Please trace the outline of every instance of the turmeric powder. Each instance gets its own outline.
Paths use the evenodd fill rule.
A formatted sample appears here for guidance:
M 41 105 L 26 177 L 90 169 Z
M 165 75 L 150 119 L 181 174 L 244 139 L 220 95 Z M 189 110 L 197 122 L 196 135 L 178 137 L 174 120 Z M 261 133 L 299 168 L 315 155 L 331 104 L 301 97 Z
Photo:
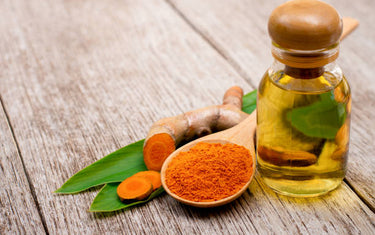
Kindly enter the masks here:
M 252 158 L 249 150 L 242 146 L 231 144 L 208 143 L 200 142 L 186 152 L 181 152 L 175 157 L 171 161 L 168 165 L 165 174 L 165 182 L 170 191 L 180 197 L 190 201 L 203 202 L 216 201 L 231 196 L 240 190 L 250 179 L 254 171 Z
M 209 134 L 213 132 L 227 129 L 236 125 L 247 117 L 247 113 L 241 111 L 243 91 L 240 87 L 235 86 L 228 89 L 224 96 L 222 105 L 211 106 L 204 108 L 188 112 L 177 116 L 165 118 L 158 121 L 153 124 L 145 140 L 144 149 L 143 148 L 144 162 L 149 170 L 153 170 L 160 171 L 163 163 L 168 156 L 175 150 L 177 145 L 182 141 L 188 141 L 196 137 L 200 137 Z

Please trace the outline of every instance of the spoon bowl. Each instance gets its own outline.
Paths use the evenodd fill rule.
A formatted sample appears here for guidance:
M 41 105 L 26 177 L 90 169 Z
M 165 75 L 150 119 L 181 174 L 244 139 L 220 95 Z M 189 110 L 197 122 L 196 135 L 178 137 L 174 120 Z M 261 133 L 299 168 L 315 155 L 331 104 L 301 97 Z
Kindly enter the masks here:
M 200 138 L 185 145 L 181 147 L 172 153 L 165 161 L 162 167 L 161 172 L 161 178 L 162 184 L 166 192 L 175 199 L 182 203 L 192 206 L 205 208 L 210 207 L 214 207 L 223 205 L 228 203 L 234 200 L 240 196 L 245 192 L 253 178 L 255 171 L 255 164 L 256 162 L 255 157 L 254 138 L 256 126 L 256 110 L 252 114 L 243 121 L 237 125 L 229 129 L 219 132 Z M 247 183 L 238 191 L 234 194 L 230 196 L 216 201 L 204 202 L 198 202 L 189 200 L 182 198 L 170 191 L 166 183 L 166 179 L 165 177 L 168 166 L 171 161 L 175 157 L 181 152 L 185 152 L 189 150 L 199 142 L 214 143 L 219 143 L 223 144 L 230 143 L 240 145 L 248 149 L 250 152 L 252 159 L 252 169 L 253 171 L 251 176 Z

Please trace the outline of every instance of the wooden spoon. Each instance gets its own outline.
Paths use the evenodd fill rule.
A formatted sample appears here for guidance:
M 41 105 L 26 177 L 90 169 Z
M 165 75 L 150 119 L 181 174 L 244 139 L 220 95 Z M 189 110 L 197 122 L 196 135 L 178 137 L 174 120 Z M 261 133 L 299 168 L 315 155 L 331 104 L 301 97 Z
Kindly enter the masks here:
M 256 161 L 255 156 L 254 137 L 256 128 L 256 110 L 243 121 L 237 125 L 229 129 L 203 137 L 189 143 L 181 147 L 175 151 L 167 158 L 162 167 L 161 172 L 161 178 L 162 184 L 167 193 L 175 199 L 185 204 L 197 207 L 211 207 L 220 206 L 230 202 L 234 200 L 240 196 L 248 187 L 253 178 L 255 171 L 255 165 Z M 217 201 L 207 202 L 197 202 L 184 199 L 175 194 L 171 192 L 166 184 L 165 179 L 165 173 L 169 163 L 171 162 L 171 160 L 181 152 L 185 152 L 199 142 L 218 143 L 226 144 L 224 143 L 231 143 L 243 146 L 249 150 L 252 157 L 252 166 L 253 172 L 249 180 L 238 192 L 233 195 L 223 199 Z M 352 18 L 343 17 L 343 32 L 340 40 L 344 39 L 347 35 L 351 33 L 358 25 L 358 21 Z
M 344 17 L 342 18 L 343 26 L 343 30 L 342 34 L 340 38 L 340 42 L 341 41 L 352 32 L 359 25 L 359 21 L 353 18 L 348 17 Z
M 252 114 L 243 121 L 237 125 L 229 129 L 219 132 L 200 138 L 185 145 L 181 147 L 175 151 L 167 158 L 162 167 L 161 172 L 161 178 L 162 184 L 167 193 L 174 198 L 179 201 L 185 204 L 197 207 L 213 207 L 223 205 L 232 201 L 239 197 L 248 187 L 252 179 L 255 172 L 255 158 L 254 137 L 256 126 L 256 113 L 255 110 Z M 197 143 L 201 141 L 211 143 L 231 143 L 243 146 L 249 150 L 252 158 L 252 167 L 253 171 L 251 176 L 249 180 L 238 192 L 233 195 L 223 199 L 217 201 L 207 202 L 197 202 L 184 199 L 173 193 L 169 189 L 165 181 L 165 173 L 169 163 L 171 162 L 171 160 L 181 152 L 186 152 Z

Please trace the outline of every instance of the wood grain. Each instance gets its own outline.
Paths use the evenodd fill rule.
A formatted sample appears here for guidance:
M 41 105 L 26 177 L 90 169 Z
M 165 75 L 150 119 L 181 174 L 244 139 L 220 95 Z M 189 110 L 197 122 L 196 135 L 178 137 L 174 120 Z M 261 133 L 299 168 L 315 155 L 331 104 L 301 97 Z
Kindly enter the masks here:
M 134 209 L 125 213 L 115 213 L 103 216 L 86 212 L 96 193 L 91 191 L 76 195 L 60 196 L 51 194 L 66 180 L 79 170 L 118 148 L 145 137 L 151 124 L 159 118 L 178 114 L 191 109 L 221 103 L 222 96 L 227 88 L 236 84 L 242 86 L 247 91 L 252 90 L 223 59 L 183 22 L 173 10 L 163 1 L 91 1 L 84 1 L 6 1 L 1 3 L 2 12 L 0 32 L 3 38 L 0 47 L 0 91 L 9 114 L 25 165 L 35 189 L 36 196 L 50 233 L 100 233 L 107 231 L 117 233 L 166 231 L 170 227 L 171 231 L 178 231 L 180 224 L 165 225 L 168 212 L 161 215 L 158 210 L 164 211 L 165 203 L 152 202 L 149 206 Z
M 253 89 L 243 78 L 244 70 L 239 70 L 207 41 L 168 4 L 162 0 L 116 1 L 83 0 L 77 1 L 8 0 L 0 3 L 2 11 L 0 22 L 0 92 L 12 126 L 27 171 L 48 232 L 52 234 L 99 234 L 103 233 L 124 234 L 177 234 L 314 233 L 338 234 L 355 233 L 369 233 L 375 229 L 374 214 L 346 184 L 325 197 L 310 199 L 295 199 L 278 196 L 264 186 L 257 175 L 250 188 L 240 199 L 226 206 L 210 210 L 200 210 L 182 205 L 167 195 L 162 196 L 143 206 L 114 213 L 88 213 L 88 208 L 98 188 L 80 194 L 60 196 L 51 193 L 77 171 L 114 150 L 144 137 L 152 122 L 160 118 L 178 114 L 185 111 L 214 104 L 219 104 L 226 89 L 233 85 L 241 85 L 247 92 Z M 253 57 L 259 62 L 251 64 L 250 71 L 263 71 L 260 59 Z M 23 208 L 19 208 L 12 204 L 18 213 L 26 213 Z M 253 28 L 255 36 L 259 29 Z
M 375 7 L 375 2 L 370 0 L 361 0 L 354 3 L 349 0 L 342 1 L 336 0 L 326 1 L 337 8 L 341 15 L 357 18 L 361 26 L 342 43 L 339 62 L 352 88 L 353 101 L 351 139 L 348 169 L 346 180 L 371 208 L 375 212 L 375 158 L 371 156 L 375 154 L 374 140 L 375 136 L 375 104 L 375 83 L 373 77 L 373 66 L 375 62 L 375 45 L 373 41 L 375 37 L 375 16 L 372 11 Z M 201 1 L 197 0 L 186 1 L 180 0 L 169 0 L 171 6 L 175 8 L 210 44 L 220 52 L 234 68 L 254 86 L 257 86 L 267 68 L 272 62 L 270 47 L 271 43 L 267 31 L 267 20 L 272 10 L 285 0 L 269 1 L 250 1 L 240 0 L 228 2 L 216 0 Z
M 45 233 L 40 215 L 39 215 L 37 207 L 33 198 L 28 180 L 24 171 L 23 165 L 6 118 L 0 98 L 0 171 L 0 234 L 41 234 Z

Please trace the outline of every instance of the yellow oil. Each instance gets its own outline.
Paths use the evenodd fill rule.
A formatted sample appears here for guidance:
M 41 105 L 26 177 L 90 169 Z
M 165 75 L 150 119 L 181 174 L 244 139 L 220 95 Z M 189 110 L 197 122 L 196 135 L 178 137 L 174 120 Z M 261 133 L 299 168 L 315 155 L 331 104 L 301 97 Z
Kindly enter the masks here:
M 265 183 L 274 190 L 282 194 L 294 196 L 315 196 L 323 194 L 332 190 L 339 186 L 345 176 L 348 149 L 350 122 L 350 105 L 351 101 L 350 90 L 345 77 L 338 77 L 334 73 L 323 72 L 317 77 L 309 79 L 302 79 L 288 76 L 282 70 L 273 73 L 267 72 L 264 76 L 258 89 L 257 114 L 257 167 Z M 308 118 L 307 130 L 302 123 Z

